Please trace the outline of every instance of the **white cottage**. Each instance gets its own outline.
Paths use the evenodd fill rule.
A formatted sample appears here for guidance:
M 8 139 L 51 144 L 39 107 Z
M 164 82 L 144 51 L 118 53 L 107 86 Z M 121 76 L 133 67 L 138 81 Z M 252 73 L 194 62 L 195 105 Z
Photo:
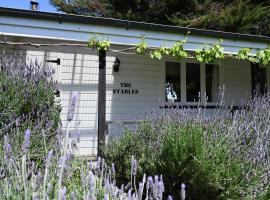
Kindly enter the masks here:
M 1 45 L 1 49 L 5 47 L 8 52 L 21 51 L 25 57 L 26 61 L 30 59 L 37 59 L 45 65 L 50 65 L 54 67 L 56 72 L 55 77 L 59 84 L 62 109 L 62 116 L 63 128 L 67 122 L 67 112 L 71 99 L 72 92 L 76 91 L 79 95 L 75 118 L 70 125 L 72 131 L 80 131 L 79 154 L 91 156 L 97 154 L 98 129 L 102 130 L 102 110 L 106 111 L 103 119 L 110 124 L 114 122 L 126 122 L 143 119 L 147 110 L 154 109 L 165 109 L 167 105 L 180 106 L 194 105 L 194 101 L 199 101 L 198 94 L 207 94 L 208 98 L 206 106 L 210 109 L 215 107 L 217 99 L 219 86 L 225 86 L 225 103 L 237 106 L 250 99 L 255 88 L 261 93 L 266 91 L 266 86 L 270 87 L 270 67 L 261 67 L 248 62 L 231 59 L 227 59 L 211 64 L 198 63 L 192 58 L 179 61 L 169 57 L 158 60 L 152 59 L 148 56 L 121 54 L 114 52 L 108 52 L 106 56 L 106 76 L 102 76 L 103 71 L 99 68 L 100 61 L 97 52 L 91 49 L 78 46 L 66 46 L 52 45 L 57 43 L 80 44 L 86 44 L 90 37 L 96 36 L 110 41 L 114 49 L 121 49 L 138 44 L 143 36 L 150 47 L 171 46 L 178 41 L 184 39 L 186 32 L 191 31 L 184 48 L 190 52 L 203 48 L 206 44 L 211 45 L 216 43 L 220 38 L 224 39 L 222 45 L 227 53 L 236 54 L 240 48 L 249 48 L 253 49 L 266 48 L 270 43 L 269 37 L 196 29 L 145 23 L 114 19 L 24 10 L 5 8 L 0 8 L 0 41 L 14 42 L 13 45 Z M 48 44 L 48 46 L 35 47 L 28 45 L 20 45 L 20 43 L 29 43 Z M 201 95 L 199 104 L 204 105 L 207 99 Z M 106 77 L 106 90 L 104 90 L 105 85 L 101 85 L 99 81 Z M 98 105 L 98 95 L 101 99 Z

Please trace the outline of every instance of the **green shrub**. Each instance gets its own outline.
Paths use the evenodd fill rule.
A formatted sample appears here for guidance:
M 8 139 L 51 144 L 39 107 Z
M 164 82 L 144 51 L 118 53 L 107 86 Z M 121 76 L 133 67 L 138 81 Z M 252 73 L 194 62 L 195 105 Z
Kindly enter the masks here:
M 156 171 L 156 165 L 155 165 L 160 149 L 160 144 L 156 143 L 157 135 L 154 129 L 147 122 L 141 123 L 138 132 L 134 133 L 126 129 L 121 139 L 117 139 L 119 138 L 114 139 L 101 149 L 101 156 L 111 165 L 113 162 L 117 168 L 117 176 L 119 180 L 118 184 L 124 183 L 128 181 L 131 173 L 131 159 L 132 155 L 137 158 L 138 164 L 137 175 L 138 179 L 141 179 L 144 173 L 148 174 L 152 174 Z
M 263 199 L 265 195 L 265 191 L 263 194 L 256 193 L 263 181 L 261 179 L 265 174 L 265 166 L 259 163 L 254 164 L 245 156 L 251 147 L 247 146 L 239 152 L 234 150 L 234 145 L 238 140 L 227 133 L 228 129 L 223 130 L 224 126 L 228 128 L 232 128 L 232 122 L 227 119 L 218 123 L 214 121 L 208 124 L 205 124 L 195 120 L 188 121 L 188 118 L 186 122 L 178 122 L 165 120 L 159 123 L 150 124 L 146 122 L 140 125 L 139 129 L 136 133 L 127 132 L 121 137 L 108 142 L 108 145 L 103 148 L 102 154 L 108 163 L 117 163 L 119 173 L 116 178 L 128 180 L 130 172 L 130 158 L 133 154 L 138 160 L 139 167 L 138 176 L 140 177 L 145 173 L 148 175 L 162 174 L 165 186 L 166 195 L 172 194 L 175 198 L 180 197 L 180 187 L 182 183 L 186 183 L 188 199 L 201 199 L 199 200 L 210 199 L 254 199 L 255 195 L 259 199 Z M 263 186 L 266 188 L 270 186 Z M 222 122 L 222 126 L 219 126 Z

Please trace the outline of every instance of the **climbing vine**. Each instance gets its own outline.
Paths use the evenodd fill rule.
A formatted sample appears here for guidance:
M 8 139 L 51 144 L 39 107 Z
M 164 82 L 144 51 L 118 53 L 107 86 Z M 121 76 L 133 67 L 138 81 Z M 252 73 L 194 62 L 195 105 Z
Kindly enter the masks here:
M 150 57 L 154 59 L 162 59 L 163 56 L 171 56 L 179 60 L 186 58 L 191 57 L 195 58 L 198 62 L 207 63 L 212 63 L 219 59 L 223 59 L 227 56 L 234 59 L 243 60 L 247 60 L 254 63 L 259 63 L 265 65 L 270 64 L 270 47 L 263 49 L 259 49 L 255 51 L 249 48 L 243 48 L 238 51 L 237 55 L 225 55 L 223 46 L 221 46 L 222 40 L 219 42 L 211 46 L 207 46 L 201 49 L 197 50 L 193 53 L 189 52 L 184 49 L 184 45 L 187 41 L 186 39 L 176 42 L 172 47 L 168 47 L 150 48 L 145 41 L 145 38 L 141 38 L 143 40 L 134 47 L 125 49 L 127 50 L 135 50 L 134 54 L 145 55 L 148 49 Z M 89 47 L 97 49 L 98 51 L 103 50 L 107 51 L 113 49 L 110 49 L 110 42 L 107 40 L 103 41 L 99 41 L 96 37 L 92 37 L 89 41 L 87 45 Z M 126 50 L 113 50 L 117 52 L 122 53 Z
M 238 52 L 237 57 L 239 60 L 247 60 L 253 63 L 256 63 L 258 61 L 256 57 L 256 55 L 255 57 L 252 53 L 252 50 L 249 48 L 242 48 L 244 49 L 240 49 Z
M 103 50 L 108 51 L 110 48 L 110 42 L 108 40 L 102 41 L 97 40 L 97 38 L 95 37 L 92 38 L 91 37 L 87 45 L 90 48 L 97 49 L 99 51 Z
M 256 55 L 257 59 L 256 57 L 258 63 L 260 63 L 264 65 L 266 65 L 270 63 L 270 47 L 268 47 L 268 48 L 260 50 L 257 51 Z
M 223 47 L 222 48 L 219 44 L 215 44 L 209 48 L 204 48 L 200 50 L 196 50 L 195 53 L 195 57 L 197 61 L 207 63 L 212 63 L 216 61 L 218 59 L 222 59 L 224 58 Z
M 135 49 L 137 54 L 144 55 L 148 47 L 148 46 L 145 41 L 145 38 L 143 38 L 141 42 L 136 45 L 136 49 Z

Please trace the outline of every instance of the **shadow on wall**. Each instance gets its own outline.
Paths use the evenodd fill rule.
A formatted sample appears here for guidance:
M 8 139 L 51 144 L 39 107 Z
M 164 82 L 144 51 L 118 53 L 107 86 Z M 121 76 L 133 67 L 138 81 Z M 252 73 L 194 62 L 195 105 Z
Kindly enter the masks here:
M 9 46 L 5 48 L 9 59 L 16 55 L 20 55 L 20 60 L 15 61 L 14 65 L 18 62 L 35 62 L 42 63 L 42 66 L 49 66 L 55 69 L 54 79 L 57 81 L 59 90 L 60 91 L 59 96 L 62 108 L 61 113 L 62 127 L 63 131 L 67 131 L 67 117 L 68 109 L 71 103 L 72 93 L 76 92 L 78 95 L 78 99 L 74 115 L 73 121 L 68 123 L 68 129 L 71 134 L 79 137 L 78 142 L 78 153 L 87 156 L 94 156 L 97 152 L 97 98 L 98 90 L 97 92 L 98 84 L 98 58 L 95 52 L 89 51 L 89 49 L 78 48 L 58 47 L 51 48 L 51 47 L 42 47 L 37 48 L 28 46 L 16 47 L 14 48 Z M 60 65 L 45 61 L 49 60 L 53 61 L 59 59 L 60 59 Z

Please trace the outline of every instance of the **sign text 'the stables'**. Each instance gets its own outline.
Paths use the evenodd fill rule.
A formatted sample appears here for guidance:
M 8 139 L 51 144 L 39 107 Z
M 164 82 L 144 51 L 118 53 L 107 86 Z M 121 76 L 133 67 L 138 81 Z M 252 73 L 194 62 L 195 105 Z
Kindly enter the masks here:
M 113 89 L 113 94 L 124 94 L 128 95 L 129 94 L 133 95 L 134 94 L 138 94 L 138 89 L 133 89 L 131 85 L 131 83 L 120 83 L 120 87 L 122 88 L 118 89 Z

